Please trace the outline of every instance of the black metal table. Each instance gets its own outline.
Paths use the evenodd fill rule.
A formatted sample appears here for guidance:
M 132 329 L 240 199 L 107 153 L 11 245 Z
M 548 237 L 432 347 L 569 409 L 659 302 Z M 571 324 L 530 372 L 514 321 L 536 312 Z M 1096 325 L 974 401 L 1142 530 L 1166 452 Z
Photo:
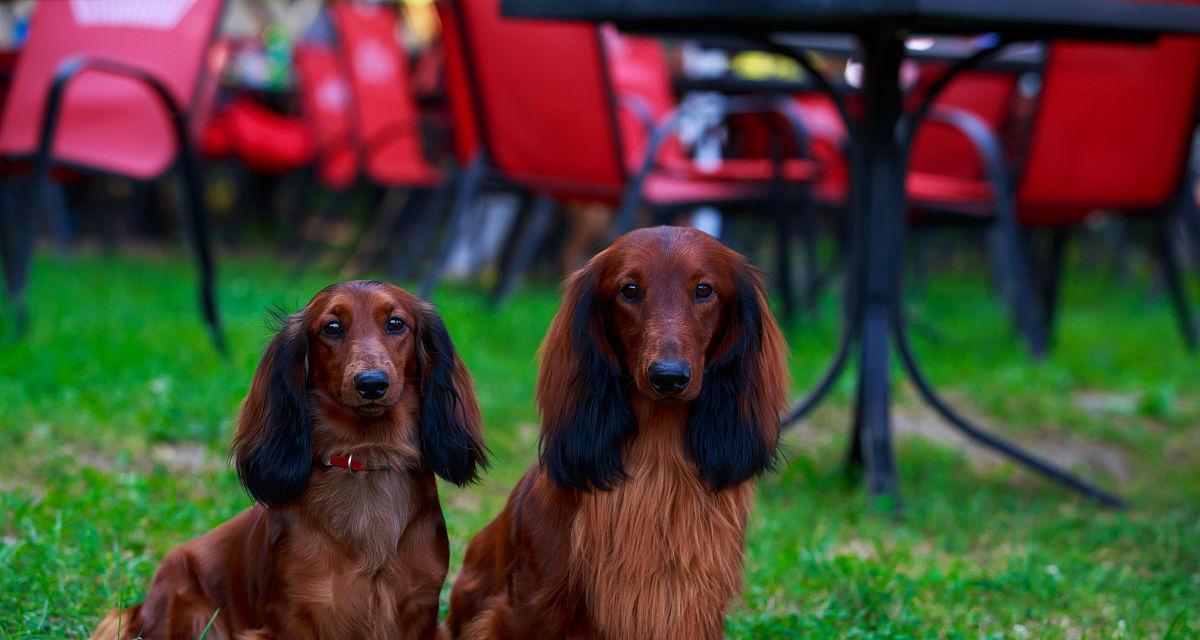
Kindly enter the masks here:
M 786 422 L 798 421 L 826 395 L 844 368 L 855 345 L 859 348 L 858 390 L 851 457 L 865 465 L 867 485 L 873 494 L 891 496 L 899 505 L 890 420 L 890 358 L 893 341 L 907 373 L 926 401 L 953 426 L 975 441 L 995 449 L 1017 461 L 1106 505 L 1120 506 L 1119 498 L 977 427 L 943 401 L 925 377 L 910 346 L 901 309 L 901 261 L 906 215 L 904 182 L 908 140 L 935 97 L 954 74 L 977 63 L 1012 42 L 1057 39 L 1152 41 L 1162 34 L 1200 34 L 1200 5 L 1114 0 L 707 0 L 503 0 L 502 13 L 516 17 L 611 21 L 624 30 L 659 34 L 737 36 L 754 39 L 771 51 L 793 55 L 834 100 L 852 132 L 852 181 L 850 209 L 855 231 L 855 257 L 848 282 L 843 335 L 833 362 L 814 390 L 793 409 Z M 996 42 L 954 63 L 923 97 L 919 107 L 907 113 L 903 109 L 898 69 L 906 56 L 905 37 L 912 34 L 966 34 L 996 33 Z M 852 120 L 836 87 L 817 71 L 806 56 L 779 40 L 791 33 L 851 33 L 858 41 L 864 66 L 862 89 L 864 107 L 860 122 Z

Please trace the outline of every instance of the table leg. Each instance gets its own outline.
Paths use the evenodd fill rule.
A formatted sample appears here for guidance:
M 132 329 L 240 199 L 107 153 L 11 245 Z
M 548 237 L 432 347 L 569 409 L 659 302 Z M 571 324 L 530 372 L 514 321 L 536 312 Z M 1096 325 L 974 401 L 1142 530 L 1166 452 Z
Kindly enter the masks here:
M 852 460 L 860 457 L 865 466 L 867 485 L 872 494 L 897 497 L 897 484 L 890 425 L 890 331 L 894 308 L 898 301 L 900 255 L 904 216 L 903 170 L 904 162 L 897 127 L 902 111 L 899 83 L 899 66 L 904 54 L 904 40 L 891 29 L 884 29 L 860 35 L 864 59 L 863 93 L 865 104 L 863 131 L 857 151 L 864 173 L 853 215 L 858 223 L 862 283 L 856 317 L 860 339 L 860 361 L 854 441 L 861 449 L 850 456 Z
M 890 354 L 893 338 L 901 361 L 921 397 L 952 426 L 976 442 L 990 448 L 1047 477 L 1105 505 L 1121 508 L 1121 499 L 972 424 L 941 399 L 923 373 L 908 341 L 901 307 L 902 255 L 907 213 L 904 186 L 907 145 L 911 135 L 936 96 L 935 90 L 909 119 L 905 132 L 898 127 L 903 113 L 898 71 L 905 52 L 903 40 L 894 30 L 884 29 L 859 35 L 864 55 L 864 117 L 853 124 L 828 82 L 818 83 L 834 99 L 848 124 L 857 125 L 853 146 L 849 214 L 852 251 L 846 290 L 846 317 L 842 336 L 833 362 L 812 391 L 790 411 L 783 421 L 784 427 L 795 424 L 819 403 L 833 387 L 856 343 L 860 348 L 858 393 L 849 458 L 850 465 L 865 466 L 867 483 L 872 494 L 889 496 L 899 506 L 890 424 Z M 960 72 L 999 50 L 1005 43 L 997 43 L 952 66 L 951 74 Z M 768 49 L 786 54 L 786 49 L 767 41 Z M 1200 212 L 1192 220 L 1200 239 Z M 823 80 L 815 68 L 805 65 L 811 74 Z M 949 83 L 949 76 L 935 85 L 939 89 Z

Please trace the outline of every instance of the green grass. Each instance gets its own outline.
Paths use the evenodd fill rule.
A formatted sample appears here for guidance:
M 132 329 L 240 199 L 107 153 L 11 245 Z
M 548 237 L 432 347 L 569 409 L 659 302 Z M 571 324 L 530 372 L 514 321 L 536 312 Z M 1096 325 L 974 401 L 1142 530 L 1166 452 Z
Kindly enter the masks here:
M 897 447 L 905 508 L 900 518 L 870 501 L 859 484 L 848 481 L 841 466 L 854 378 L 846 375 L 828 402 L 786 440 L 787 465 L 762 483 L 748 543 L 745 598 L 728 616 L 728 636 L 754 638 L 1191 638 L 1200 634 L 1200 360 L 1183 354 L 1166 303 L 1150 295 L 1145 281 L 1119 286 L 1080 267 L 1069 275 L 1057 349 L 1046 363 L 1031 363 L 975 267 L 938 274 L 910 303 L 919 351 L 931 376 L 954 402 L 1001 433 L 1046 451 L 1129 498 L 1129 511 L 1108 512 L 972 448 L 946 443 L 938 426 L 905 385 L 896 385 L 898 420 L 906 425 Z M 24 341 L 0 346 L 0 638 L 85 637 L 104 610 L 140 599 L 161 556 L 173 545 L 211 528 L 249 504 L 225 460 L 232 418 L 268 336 L 267 307 L 296 308 L 329 279 L 320 273 L 296 279 L 270 259 L 225 259 L 218 291 L 232 351 L 227 362 L 213 354 L 197 316 L 191 270 L 181 258 L 46 258 L 36 264 L 30 290 L 32 329 Z M 465 490 L 442 487 L 452 548 L 451 579 L 470 536 L 500 509 L 512 485 L 536 454 L 536 416 L 532 404 L 536 347 L 558 303 L 553 287 L 532 287 L 500 311 L 491 311 L 475 290 L 446 288 L 438 300 L 456 343 L 476 379 L 495 463 L 482 484 Z M 815 381 L 836 344 L 837 301 L 828 299 L 815 320 L 799 320 L 789 331 L 797 395 Z

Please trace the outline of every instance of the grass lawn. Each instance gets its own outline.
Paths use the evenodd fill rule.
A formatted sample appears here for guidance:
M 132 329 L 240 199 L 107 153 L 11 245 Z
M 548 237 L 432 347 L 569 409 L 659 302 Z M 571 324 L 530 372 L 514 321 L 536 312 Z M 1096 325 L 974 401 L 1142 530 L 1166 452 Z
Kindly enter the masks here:
M 831 400 L 786 438 L 787 465 L 763 482 L 748 542 L 745 597 L 727 618 L 730 638 L 1200 638 L 1200 358 L 1184 356 L 1168 306 L 1141 280 L 1119 285 L 1079 266 L 1068 275 L 1057 350 L 1046 363 L 1032 363 L 1019 346 L 977 267 L 937 274 L 910 302 L 919 350 L 932 377 L 956 404 L 1001 433 L 1030 445 L 1128 497 L 1133 507 L 1123 512 L 1104 511 L 959 440 L 926 410 L 904 384 L 897 384 L 898 453 L 905 508 L 901 518 L 874 504 L 841 468 L 854 376 L 844 377 Z M 40 258 L 30 288 L 32 331 L 22 343 L 0 342 L 0 591 L 0 638 L 84 638 L 104 610 L 140 599 L 160 558 L 172 545 L 204 532 L 249 504 L 226 461 L 231 422 L 268 336 L 266 308 L 276 304 L 294 310 L 329 280 L 326 274 L 296 278 L 269 259 L 223 259 L 219 295 L 232 352 L 228 361 L 214 355 L 198 317 L 191 269 L 181 257 L 103 258 Z M 452 334 L 477 383 L 495 464 L 482 483 L 467 490 L 442 486 L 452 547 L 451 580 L 467 542 L 501 507 L 512 485 L 536 455 L 535 350 L 558 303 L 554 288 L 532 286 L 500 311 L 490 310 L 476 290 L 447 288 L 437 298 Z M 814 382 L 836 345 L 837 302 L 830 297 L 814 320 L 798 320 L 789 331 L 797 395 Z

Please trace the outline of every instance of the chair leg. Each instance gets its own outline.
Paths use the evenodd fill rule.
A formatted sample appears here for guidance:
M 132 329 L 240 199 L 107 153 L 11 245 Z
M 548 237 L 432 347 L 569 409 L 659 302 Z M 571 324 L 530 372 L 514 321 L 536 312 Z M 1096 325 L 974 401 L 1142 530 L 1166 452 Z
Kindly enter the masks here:
M 366 224 L 350 256 L 339 271 L 339 278 L 346 279 L 362 273 L 369 269 L 389 238 L 390 232 L 408 207 L 410 201 L 415 198 L 419 199 L 423 197 L 418 190 L 412 190 L 394 187 L 388 189 L 370 220 Z
M 1057 315 L 1060 302 L 1061 282 L 1067 246 L 1070 239 L 1070 227 L 1061 226 L 1051 229 L 1050 244 L 1046 263 L 1043 270 L 1042 299 L 1043 318 L 1046 326 L 1045 333 L 1048 343 L 1053 344 L 1056 334 Z
M 636 226 L 637 214 L 643 203 L 642 190 L 652 166 L 648 163 L 640 172 L 628 179 L 623 193 L 620 205 L 614 218 L 613 229 L 611 235 L 611 240 L 632 230 Z
M 787 214 L 783 207 L 777 207 L 775 215 L 776 229 L 776 249 L 777 279 L 782 307 L 782 316 L 786 323 L 792 325 L 796 315 L 796 306 L 795 293 L 793 285 L 791 251 L 793 232 L 793 218 Z
M 298 244 L 291 253 L 292 271 L 292 278 L 299 278 L 309 267 L 312 262 L 318 259 L 321 247 L 318 239 L 323 231 L 338 215 L 344 208 L 345 203 L 349 200 L 353 189 L 326 192 L 326 200 L 316 213 L 315 220 L 311 217 L 300 222 L 301 229 L 298 234 Z
M 71 233 L 68 207 L 64 186 L 53 181 L 49 181 L 43 185 L 43 192 L 41 196 L 41 203 L 45 208 L 50 230 L 60 255 L 67 256 L 71 250 Z
M 910 252 L 908 278 L 905 288 L 915 293 L 924 293 L 928 280 L 929 267 L 930 241 L 928 231 L 917 225 L 910 223 L 910 231 L 908 240 L 910 245 Z
M 534 199 L 530 212 L 521 225 L 514 225 L 513 231 L 516 243 L 504 264 L 500 277 L 492 293 L 491 301 L 494 306 L 499 306 L 515 292 L 531 266 L 551 226 L 557 204 L 553 198 L 545 195 L 539 195 Z
M 23 332 L 27 321 L 24 305 L 23 295 L 25 282 L 27 275 L 27 265 L 23 265 L 19 259 L 23 250 L 24 232 L 16 212 L 16 200 L 6 188 L 0 195 L 0 263 L 3 267 L 5 282 L 5 292 L 9 305 L 13 310 L 19 334 Z M 14 184 L 11 178 L 3 179 L 6 187 L 10 187 Z
M 180 138 L 179 143 L 180 170 L 183 186 L 184 215 L 189 232 L 188 237 L 192 243 L 198 270 L 202 313 L 210 331 L 215 348 L 223 355 L 227 353 L 224 339 L 221 329 L 215 293 L 215 270 L 210 243 L 210 232 L 208 216 L 203 197 L 203 185 L 198 161 L 193 148 L 186 138 Z
M 1001 253 L 1003 275 L 1010 293 L 1010 300 L 1018 327 L 1027 342 L 1031 355 L 1036 359 L 1043 359 L 1047 352 L 1046 326 L 1041 307 L 1036 296 L 1027 244 L 1022 229 L 1016 220 L 1015 213 L 1009 206 L 998 206 L 996 225 L 998 246 Z
M 17 336 L 23 336 L 28 329 L 29 315 L 25 294 L 40 226 L 41 200 L 44 183 L 50 180 L 48 157 L 35 159 L 33 173 L 27 178 L 28 182 L 24 185 L 26 193 L 24 198 L 5 199 L 3 215 L 4 257 L 5 284 L 8 303 L 13 312 Z
M 815 314 L 822 286 L 822 277 L 818 256 L 820 235 L 816 215 L 816 208 L 810 198 L 805 196 L 802 201 L 800 211 L 800 230 L 801 240 L 804 246 L 805 275 L 804 280 L 804 304 L 807 311 L 811 314 Z
M 1169 224 L 1169 217 L 1159 216 L 1153 222 L 1154 229 L 1155 257 L 1162 272 L 1163 279 L 1168 291 L 1185 346 L 1189 353 L 1195 353 L 1197 345 L 1197 334 L 1195 322 L 1185 290 L 1179 262 L 1172 239 Z
M 413 210 L 410 224 L 403 235 L 407 238 L 404 246 L 393 250 L 389 264 L 389 273 L 394 282 L 405 282 L 412 276 L 415 266 L 424 255 L 432 240 L 432 235 L 436 230 L 436 221 L 444 217 L 450 199 L 460 178 L 455 176 L 446 180 L 435 189 L 427 204 Z
M 1200 273 L 1200 209 L 1191 193 L 1187 193 L 1186 199 L 1180 212 L 1182 218 L 1190 241 L 1191 254 L 1198 273 Z
M 420 297 L 428 300 L 435 289 L 450 256 L 451 249 L 456 239 L 462 235 L 464 224 L 482 186 L 487 164 L 486 158 L 480 153 L 471 163 L 462 174 L 450 213 L 434 258 L 427 269 L 419 290 Z

